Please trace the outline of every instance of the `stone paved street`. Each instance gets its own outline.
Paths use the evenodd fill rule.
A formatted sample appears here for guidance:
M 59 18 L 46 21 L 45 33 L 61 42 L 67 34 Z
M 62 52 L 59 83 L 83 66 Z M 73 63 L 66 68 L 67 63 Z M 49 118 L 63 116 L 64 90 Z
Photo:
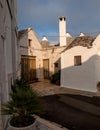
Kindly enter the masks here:
M 96 95 L 96 93 L 94 93 L 83 91 L 76 90 L 65 88 L 52 84 L 51 84 L 49 80 L 43 80 L 45 81 L 37 82 L 33 84 L 32 85 L 33 90 L 35 90 L 40 96 L 44 96 L 58 94 L 65 94 L 80 95 L 89 96 L 91 97 Z M 99 115 L 100 117 L 100 107 L 96 106 L 95 105 L 85 101 L 86 100 L 81 101 L 83 100 L 79 100 L 74 98 L 68 97 L 67 96 L 65 97 L 64 95 L 62 96 L 61 97 L 62 102 L 63 102 L 69 105 L 70 106 L 71 106 L 75 108 L 79 108 L 77 109 L 81 110 L 91 113 L 95 115 Z
M 100 109 L 98 106 L 92 105 L 90 105 L 92 104 L 84 101 L 80 101 L 71 97 L 67 96 L 67 94 L 80 95 L 89 95 L 87 96 L 97 95 L 94 93 L 86 92 L 82 92 L 82 91 L 65 88 L 52 84 L 51 84 L 49 80 L 44 80 L 42 81 L 36 82 L 32 84 L 31 85 L 33 90 L 37 92 L 40 96 L 46 96 L 48 97 L 41 97 L 42 104 L 44 109 L 45 110 L 47 111 L 46 117 L 45 119 L 41 118 L 38 118 L 37 121 L 37 126 L 36 130 L 40 129 L 41 130 L 45 130 L 43 129 L 50 130 L 64 130 L 68 128 L 70 129 L 73 128 L 72 130 L 78 130 L 77 128 L 79 128 L 79 130 L 82 130 L 81 128 L 83 128 L 83 124 L 84 124 L 84 128 L 83 130 L 88 130 L 87 124 L 89 124 L 89 128 L 94 128 L 90 130 L 97 130 L 100 126 L 98 122 L 100 121 L 99 116 L 98 118 L 98 113 L 100 113 Z M 59 96 L 59 98 L 58 98 L 53 94 L 58 94 Z M 92 127 L 90 127 L 91 121 L 92 123 Z M 47 96 L 47 95 L 52 95 L 51 97 Z M 62 94 L 66 94 L 66 96 L 64 95 L 59 95 Z M 52 122 L 56 122 L 58 124 L 56 124 Z M 63 114 L 58 114 L 61 113 Z M 46 121 L 49 120 L 51 121 Z M 48 114 L 49 112 L 49 116 Z M 93 113 L 93 117 L 92 115 Z M 95 127 L 96 129 L 94 129 Z M 58 108 L 60 109 L 57 109 Z
M 89 92 L 76 90 L 71 89 L 58 86 L 59 85 L 51 84 L 49 80 L 44 80 L 42 81 L 36 82 L 32 84 L 31 85 L 33 89 L 34 90 L 41 96 L 49 95 L 58 94 L 76 94 L 90 96 L 96 95 L 96 93 Z
M 71 124 L 70 123 L 68 124 L 69 128 L 68 126 L 69 129 L 70 127 L 69 124 L 71 125 L 75 125 L 73 121 L 75 118 L 78 126 L 78 121 L 80 129 L 79 130 L 83 127 L 82 124 L 83 123 L 85 124 L 84 129 L 87 128 L 87 122 L 90 123 L 92 122 L 93 130 L 98 130 L 93 128 L 97 127 L 95 128 L 100 128 L 100 125 L 96 122 L 100 121 L 100 118 L 97 116 L 100 116 L 100 108 L 97 104 L 97 106 L 94 104 L 90 102 L 87 102 L 87 98 L 91 99 L 91 101 L 94 95 L 95 97 L 96 93 L 86 92 L 87 91 L 82 91 L 71 89 L 65 88 L 52 84 L 51 84 L 49 80 L 46 80 L 38 82 L 31 84 L 31 85 L 33 89 L 34 90 L 41 96 L 45 96 L 47 97 L 43 97 L 44 102 L 45 102 L 43 107 L 47 113 L 50 113 L 46 115 L 44 115 L 54 121 L 58 120 L 59 118 L 61 124 L 62 125 L 63 125 L 69 122 L 71 122 Z M 75 98 L 75 96 L 74 97 L 68 96 L 69 94 L 74 95 L 77 95 L 78 97 L 79 98 Z M 86 97 L 85 100 L 81 100 L 81 97 L 82 95 Z M 60 115 L 55 112 L 58 112 L 62 113 L 63 116 L 57 116 Z M 52 113 L 56 113 L 55 116 L 53 117 Z M 68 116 L 70 118 L 65 118 L 64 115 Z M 58 94 L 56 95 L 60 98 L 57 98 L 55 94 Z M 74 118 L 73 120 L 71 117 L 72 115 Z M 62 103 L 64 105 L 66 106 L 63 106 L 62 107 Z M 77 118 L 76 120 L 76 116 L 77 114 Z M 65 123 L 61 123 L 62 121 Z M 57 110 L 57 108 L 58 108 L 60 109 Z M 86 122 L 84 120 L 85 118 Z M 89 128 L 91 128 L 90 125 Z M 52 104 L 51 106 L 49 105 Z M 65 111 L 64 108 L 64 107 L 65 107 Z M 56 119 L 54 118 L 57 117 Z M 54 105 L 53 103 L 54 101 Z M 77 130 L 76 128 L 75 130 Z M 50 107 L 47 107 L 48 106 Z M 56 107 L 56 110 L 55 108 Z M 82 114 L 83 113 L 85 114 Z M 91 119 L 88 119 L 89 118 Z M 67 127 L 67 124 L 66 126 Z

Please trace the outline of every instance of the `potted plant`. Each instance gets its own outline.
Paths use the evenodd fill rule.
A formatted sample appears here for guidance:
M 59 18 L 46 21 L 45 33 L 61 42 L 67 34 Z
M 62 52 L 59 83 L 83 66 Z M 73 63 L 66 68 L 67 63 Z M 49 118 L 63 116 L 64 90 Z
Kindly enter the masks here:
M 35 118 L 31 115 L 34 114 L 38 114 L 40 113 L 40 109 L 38 97 L 36 93 L 34 92 L 33 91 L 31 87 L 23 81 L 21 80 L 16 80 L 16 81 L 13 86 L 12 85 L 13 90 L 10 94 L 10 100 L 5 104 L 3 106 L 2 110 L 3 114 L 13 115 L 11 117 L 11 119 L 9 123 L 10 124 L 9 126 L 10 128 L 8 129 L 12 130 L 16 130 L 17 127 L 17 130 L 23 129 L 24 130 L 34 130 L 34 126 L 35 125 L 31 125 L 35 122 Z M 32 126 L 33 128 L 31 128 Z

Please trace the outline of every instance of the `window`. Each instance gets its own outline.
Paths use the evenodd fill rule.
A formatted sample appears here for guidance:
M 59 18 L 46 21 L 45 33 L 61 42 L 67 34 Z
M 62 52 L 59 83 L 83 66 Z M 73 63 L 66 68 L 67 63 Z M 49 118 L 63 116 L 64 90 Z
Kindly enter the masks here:
M 82 64 L 81 61 L 81 56 L 74 56 L 74 65 L 76 66 L 80 66 Z
M 32 48 L 32 41 L 33 40 L 29 39 L 29 44 L 28 42 L 30 48 L 31 46 Z
M 54 63 L 55 67 L 57 68 L 58 67 L 58 63 Z

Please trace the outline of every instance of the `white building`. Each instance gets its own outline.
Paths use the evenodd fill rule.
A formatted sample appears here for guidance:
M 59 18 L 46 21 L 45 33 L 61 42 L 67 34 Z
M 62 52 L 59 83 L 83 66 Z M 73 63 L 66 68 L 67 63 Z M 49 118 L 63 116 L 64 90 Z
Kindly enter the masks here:
M 54 73 L 61 69 L 61 86 L 74 89 L 89 91 L 96 92 L 97 90 L 97 84 L 100 80 L 99 68 L 100 62 L 100 57 L 99 59 L 100 51 L 100 43 L 99 45 L 100 39 L 100 35 L 95 38 L 90 36 L 86 36 L 82 33 L 80 33 L 79 37 L 78 37 L 73 40 L 72 36 L 67 32 L 66 31 L 66 18 L 64 17 L 60 17 L 59 20 L 59 34 L 60 38 L 59 39 L 60 45 L 58 46 L 50 46 L 50 44 L 45 35 L 42 40 L 41 42 L 32 28 L 27 29 L 19 32 L 19 41 L 21 57 L 22 72 L 24 72 L 23 75 L 27 74 L 26 75 L 29 75 L 29 79 L 32 75 L 32 71 L 29 69 L 34 70 L 33 79 L 36 78 L 43 79 L 48 78 Z M 26 72 L 26 68 L 24 71 L 25 66 L 24 65 L 24 60 L 27 61 L 28 68 L 27 69 L 28 71 Z
M 82 33 L 82 35 L 74 39 L 70 45 L 66 47 L 65 51 L 61 54 L 61 86 L 64 87 L 74 89 L 83 90 L 87 91 L 96 92 L 97 90 L 97 84 L 100 80 L 100 35 L 99 35 L 95 38 L 94 38 L 90 36 L 84 36 Z
M 21 63 L 21 70 L 20 70 L 22 78 L 26 79 L 28 81 L 32 81 L 37 78 L 40 78 L 41 80 L 42 75 L 40 67 L 42 65 L 40 65 L 42 61 L 40 60 L 42 59 L 41 50 L 42 47 L 40 42 L 36 34 L 32 28 L 30 28 L 23 30 L 19 31 L 18 36 L 18 43 L 20 47 Z
M 96 92 L 97 90 L 97 84 L 100 80 L 100 67 L 99 69 L 100 63 L 100 35 L 95 38 L 94 38 L 90 36 L 85 36 L 84 33 L 81 32 L 79 36 L 73 40 L 72 36 L 67 32 L 66 31 L 66 18 L 64 17 L 60 17 L 59 20 L 59 38 L 60 46 L 66 46 L 66 49 L 62 52 L 61 57 L 61 86 L 64 87 L 74 89 L 89 91 Z
M 21 72 L 22 78 L 23 78 L 30 82 L 34 81 L 37 78 L 41 80 L 50 78 L 51 75 L 61 69 L 60 58 L 61 53 L 65 48 L 65 46 L 54 46 L 50 44 L 45 35 L 42 40 L 43 41 L 39 40 L 39 39 L 36 34 L 32 28 L 30 28 L 23 30 L 19 31 L 18 42 L 20 46 L 21 64 Z
M 19 62 L 17 58 L 17 48 L 18 50 L 17 41 L 17 0 L 0 0 L 0 108 L 2 103 L 6 102 L 9 98 L 9 93 L 11 89 L 11 85 L 16 76 L 18 65 L 17 63 Z M 6 118 L 1 117 L 1 113 L 0 115 L 0 130 L 4 129 L 4 128 L 6 125 Z M 2 122 L 3 119 L 3 124 Z

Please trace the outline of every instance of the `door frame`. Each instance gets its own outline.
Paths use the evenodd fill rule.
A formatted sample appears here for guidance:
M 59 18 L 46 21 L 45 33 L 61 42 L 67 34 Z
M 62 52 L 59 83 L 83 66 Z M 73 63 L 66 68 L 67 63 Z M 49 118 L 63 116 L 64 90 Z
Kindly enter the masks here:
M 50 72 L 49 72 L 49 62 L 50 62 L 49 59 L 43 59 L 43 77 L 44 79 L 49 79 L 50 76 Z M 48 67 L 47 68 L 45 68 L 45 66 L 44 66 L 44 61 L 47 61 L 48 62 L 47 64 L 48 64 Z M 46 69 L 47 69 L 47 70 Z
M 21 62 L 23 62 L 22 60 L 26 58 L 26 63 L 27 61 L 26 65 L 26 73 L 24 70 L 25 70 L 24 66 L 25 67 L 25 65 L 22 64 L 24 63 L 21 63 L 21 77 L 26 79 L 28 82 L 32 82 L 36 77 L 36 56 L 35 56 L 21 55 Z M 30 69 L 31 71 L 30 66 L 30 62 L 31 58 L 33 60 L 35 60 L 35 69 L 33 70 L 34 72 L 33 71 L 34 74 L 32 76 Z M 26 78 L 22 75 L 26 74 Z M 33 77 L 30 77 L 31 76 Z M 23 68 L 24 68 L 24 69 L 23 69 Z

